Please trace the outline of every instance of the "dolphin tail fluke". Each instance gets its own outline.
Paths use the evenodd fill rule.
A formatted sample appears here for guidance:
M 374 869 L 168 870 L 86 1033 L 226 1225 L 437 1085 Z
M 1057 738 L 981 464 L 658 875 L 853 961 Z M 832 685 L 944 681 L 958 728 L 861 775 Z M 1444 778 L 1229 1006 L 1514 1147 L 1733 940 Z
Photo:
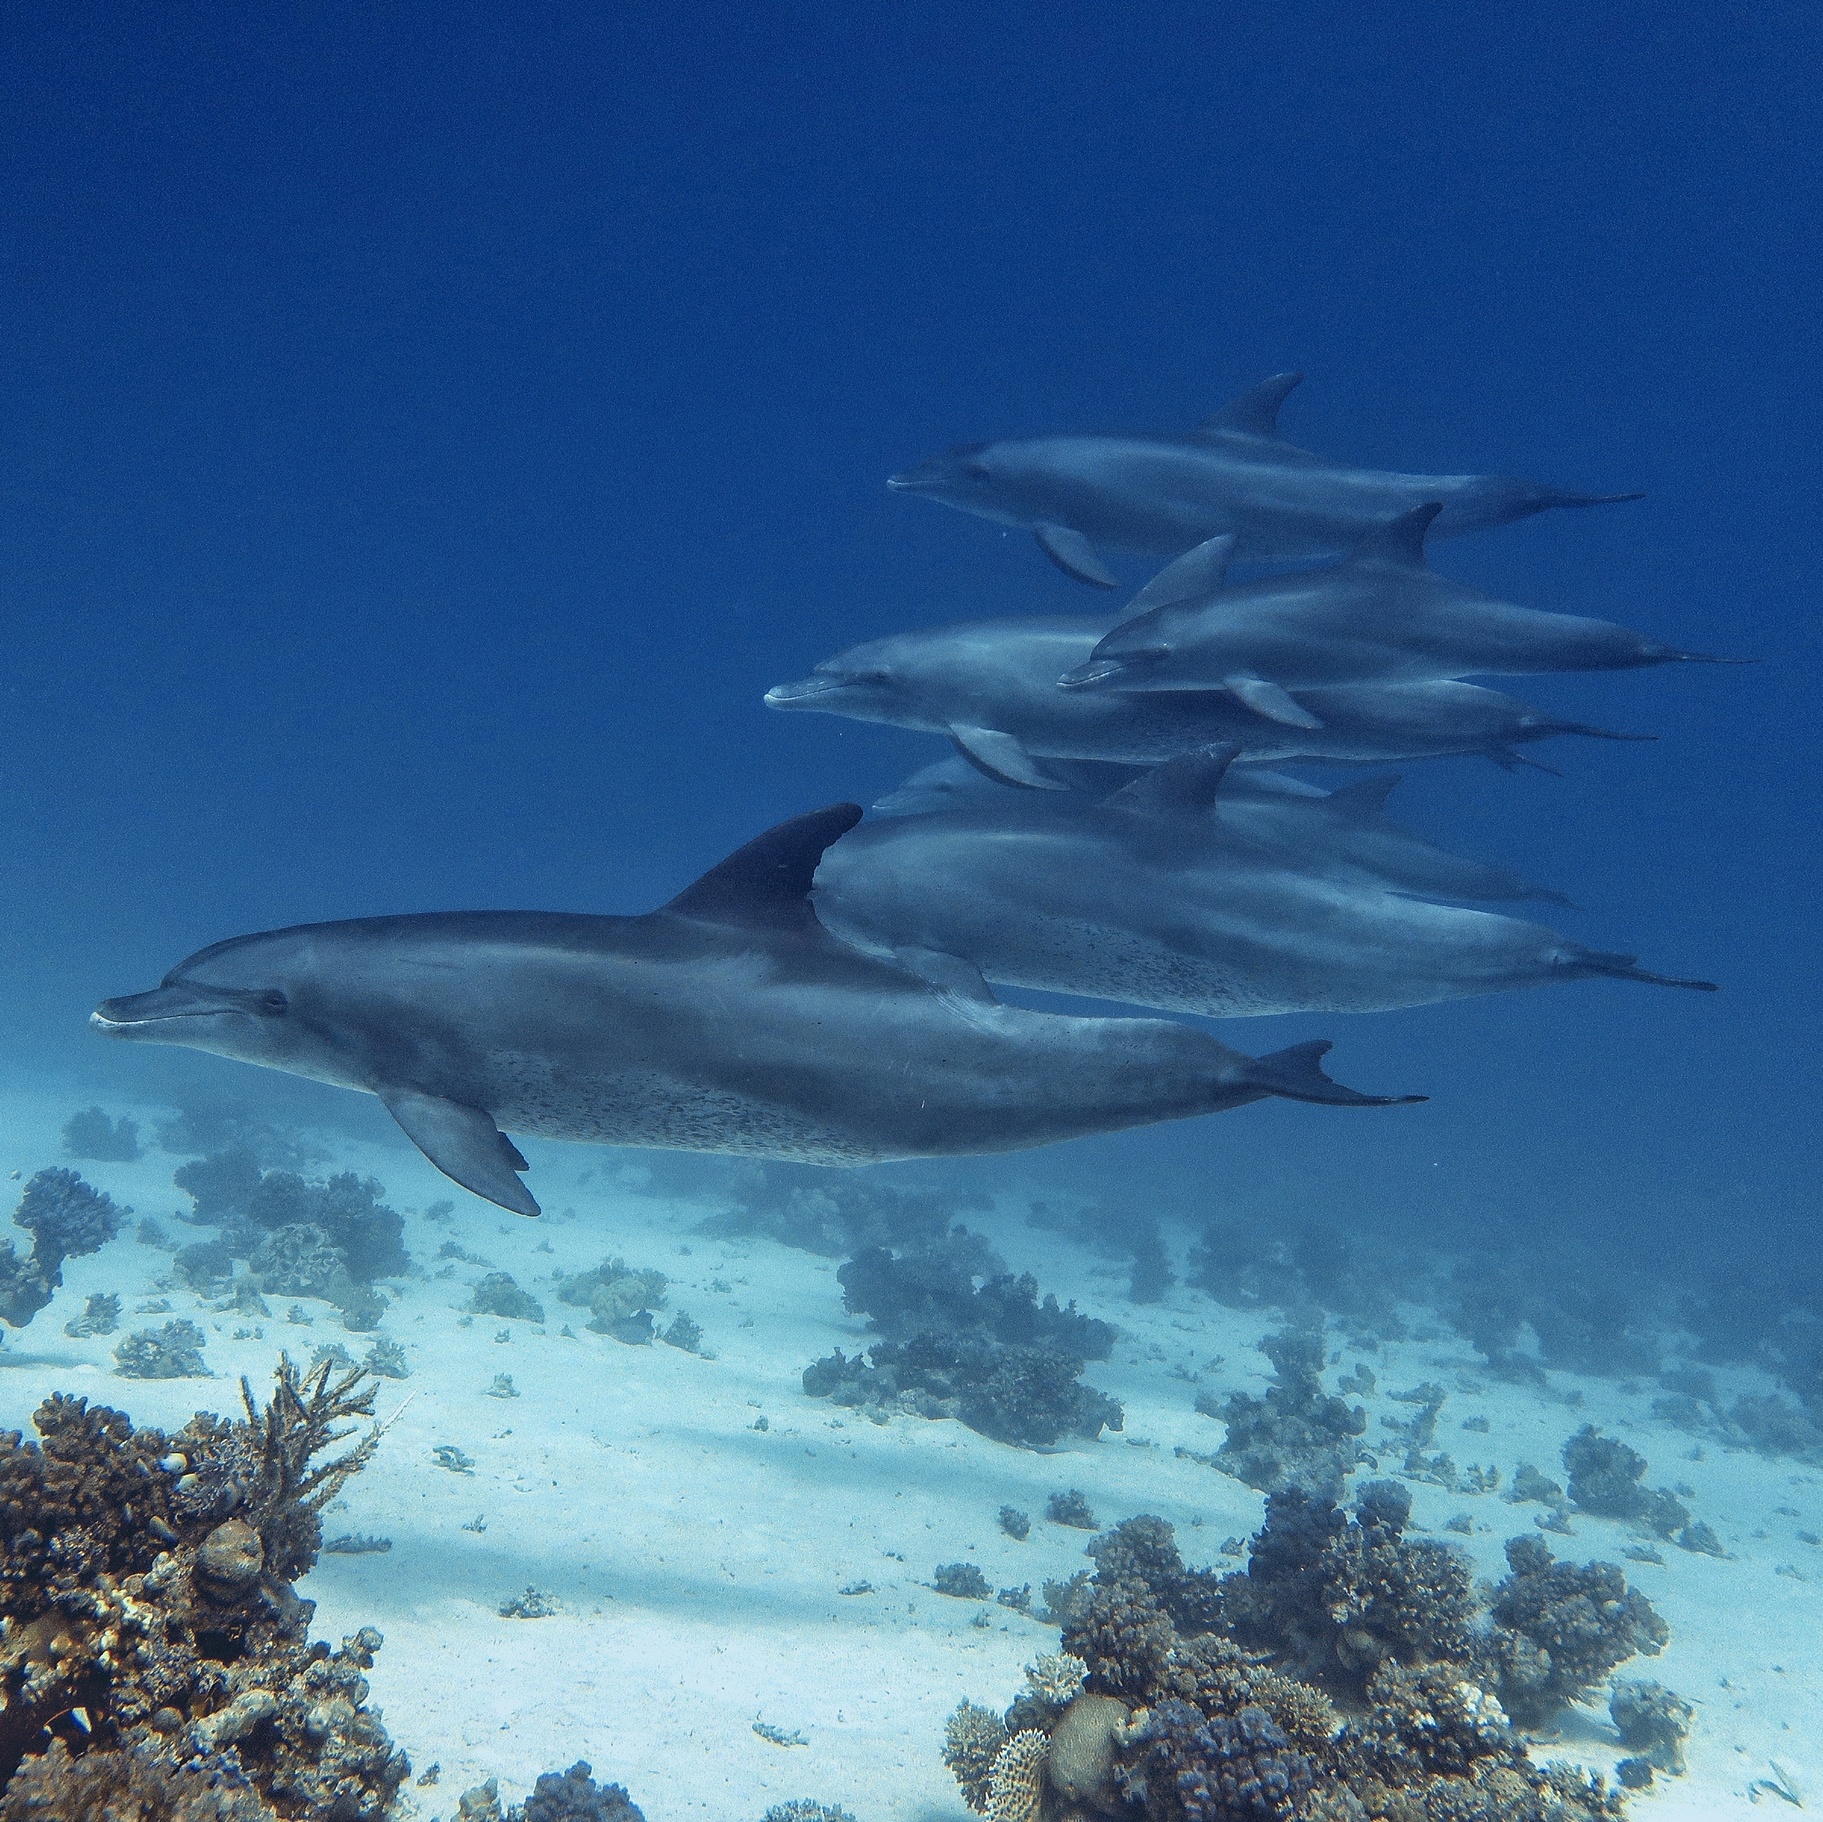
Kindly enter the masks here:
M 1378 1106 L 1412 1104 L 1429 1099 L 1424 1095 L 1370 1096 L 1348 1088 L 1329 1078 L 1320 1067 L 1321 1060 L 1333 1047 L 1329 1040 L 1311 1040 L 1258 1058 L 1245 1060 L 1240 1078 L 1244 1084 L 1269 1095 L 1306 1102 L 1344 1106 Z
M 1598 976 L 1623 979 L 1661 986 L 1708 992 L 1719 991 L 1717 983 L 1701 980 L 1667 976 L 1642 969 L 1637 965 L 1637 958 L 1626 954 L 1577 949 L 1570 951 L 1565 959 L 1566 970 L 1574 977 Z

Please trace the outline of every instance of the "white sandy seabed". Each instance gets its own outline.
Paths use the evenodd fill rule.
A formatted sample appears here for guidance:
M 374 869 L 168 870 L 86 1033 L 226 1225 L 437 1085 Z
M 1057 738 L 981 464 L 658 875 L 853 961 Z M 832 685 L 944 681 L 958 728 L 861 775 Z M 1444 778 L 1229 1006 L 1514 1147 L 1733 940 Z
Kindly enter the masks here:
M 1058 1631 L 1006 1607 L 939 1596 L 927 1585 L 938 1563 L 975 1562 L 996 1589 L 1063 1579 L 1086 1566 L 1085 1535 L 1040 1517 L 1052 1491 L 1081 1488 L 1103 1526 L 1145 1511 L 1172 1521 L 1188 1562 L 1229 1566 L 1220 1545 L 1259 1526 L 1262 1497 L 1175 1450 L 1218 1447 L 1222 1426 L 1193 1410 L 1189 1372 L 1216 1391 L 1261 1389 L 1271 1369 L 1253 1345 L 1272 1323 L 1179 1285 L 1150 1308 L 1125 1301 L 1125 1272 L 1024 1221 L 1021 1206 L 966 1218 L 1043 1287 L 1119 1324 L 1115 1356 L 1084 1375 L 1126 1405 L 1126 1432 L 1045 1454 L 995 1444 L 955 1423 L 897 1417 L 884 1426 L 803 1395 L 799 1375 L 816 1356 L 866 1346 L 864 1324 L 843 1314 L 835 1263 L 759 1239 L 720 1242 L 693 1231 L 709 1209 L 643 1194 L 638 1155 L 554 1145 L 528 1147 L 544 1220 L 519 1220 L 456 1190 L 413 1153 L 321 1135 L 330 1163 L 382 1178 L 422 1275 L 390 1283 L 383 1332 L 404 1345 L 412 1376 L 382 1383 L 380 1415 L 403 1408 L 372 1464 L 327 1516 L 327 1531 L 386 1535 L 389 1553 L 325 1556 L 303 1585 L 326 1639 L 376 1624 L 386 1637 L 372 1677 L 373 1699 L 415 1768 L 406 1813 L 448 1819 L 464 1789 L 493 1775 L 506 1801 L 579 1758 L 626 1787 L 651 1822 L 756 1822 L 769 1806 L 796 1797 L 843 1805 L 862 1822 L 967 1822 L 939 1752 L 945 1718 L 963 1697 L 1003 1707 Z M 1488 1379 L 1460 1339 L 1418 1323 L 1414 1337 L 1371 1355 L 1370 1447 L 1385 1416 L 1410 1416 L 1385 1393 L 1430 1378 L 1449 1388 L 1437 1440 L 1462 1465 L 1531 1462 L 1556 1475 L 1563 1438 L 1589 1420 L 1648 1455 L 1653 1484 L 1681 1484 L 1730 1552 L 1724 1561 L 1663 1546 L 1665 1565 L 1623 1563 L 1672 1628 L 1668 1649 L 1619 1672 L 1663 1681 L 1697 1706 L 1689 1772 L 1631 1803 L 1640 1822 L 1787 1813 L 1774 1781 L 1812 1807 L 1823 1802 L 1823 1547 L 1823 1480 L 1802 1466 L 1695 1444 L 1649 1417 L 1653 1386 L 1551 1376 L 1580 1408 Z M 242 1373 L 262 1396 L 281 1347 L 301 1361 L 329 1341 L 366 1351 L 329 1305 L 305 1300 L 312 1327 L 290 1325 L 280 1298 L 254 1337 L 165 1279 L 170 1255 L 134 1241 L 130 1228 L 99 1254 L 70 1261 L 56 1301 L 0 1349 L 0 1427 L 23 1428 L 48 1392 L 65 1389 L 173 1429 L 199 1408 L 233 1409 Z M 612 1254 L 671 1277 L 670 1305 L 700 1321 L 714 1359 L 598 1336 L 556 1298 L 553 1273 L 586 1270 Z M 205 1328 L 212 1380 L 150 1382 L 113 1374 L 115 1336 L 70 1340 L 63 1326 L 97 1289 L 123 1296 L 122 1334 L 173 1319 L 135 1306 L 162 1296 Z M 1536 1509 L 1413 1483 L 1414 1523 L 1460 1543 L 1491 1578 Z M 169 1154 L 151 1149 L 137 1164 L 80 1163 L 84 1177 L 188 1244 Z M 58 1135 L 71 1098 L 12 1098 L 0 1136 L 0 1180 L 63 1162 Z M 511 1274 L 546 1306 L 546 1327 L 462 1313 L 481 1266 L 437 1260 L 449 1240 Z M 1602 1711 L 1579 1711 L 1536 1753 L 1608 1769 L 1620 1755 Z M 1578 1516 L 1574 1536 L 1546 1538 L 1561 1558 L 1624 1560 L 1625 1526 Z M 504 1619 L 497 1609 L 531 1587 L 557 1604 L 549 1618 Z M 1026 1543 L 998 1529 L 1003 1503 L 1034 1515 Z M 471 1472 L 438 1466 L 439 1444 L 465 1451 Z M 418 1211 L 453 1197 L 454 1216 L 433 1224 Z M 117 1106 L 149 1129 L 168 1111 Z M 804 1742 L 771 1744 L 756 1721 Z M 1472 1536 L 1442 1529 L 1466 1511 Z M 504 1372 L 519 1396 L 489 1395 Z

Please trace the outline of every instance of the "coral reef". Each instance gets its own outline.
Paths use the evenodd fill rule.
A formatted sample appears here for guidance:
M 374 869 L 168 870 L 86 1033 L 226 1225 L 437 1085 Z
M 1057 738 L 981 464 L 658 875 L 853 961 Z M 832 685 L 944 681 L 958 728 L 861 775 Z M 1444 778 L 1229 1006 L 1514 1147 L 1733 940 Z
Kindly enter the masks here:
M 997 1521 L 1001 1530 L 1016 1541 L 1024 1541 L 1030 1534 L 1031 1522 L 1028 1514 L 1010 1505 L 1003 1505 L 998 1512 Z
M 1323 1391 L 1318 1376 L 1324 1360 L 1323 1337 L 1319 1329 L 1292 1328 L 1264 1337 L 1257 1345 L 1275 1367 L 1274 1381 L 1260 1397 L 1236 1391 L 1219 1402 L 1199 1396 L 1197 1408 L 1224 1421 L 1228 1432 L 1212 1464 L 1260 1492 L 1296 1487 L 1320 1498 L 1339 1499 L 1345 1477 L 1365 1456 L 1359 1440 L 1366 1427 L 1365 1411 Z
M 1092 1203 L 1062 1210 L 1042 1200 L 1031 1203 L 1025 1225 L 1044 1231 L 1060 1232 L 1104 1257 L 1129 1261 L 1129 1300 L 1137 1304 L 1157 1304 L 1176 1279 L 1157 1217 Z
M 1479 1256 L 1458 1265 L 1440 1299 L 1441 1313 L 1474 1345 L 1498 1376 L 1519 1381 L 1537 1381 L 1546 1367 L 1595 1376 L 1619 1377 L 1655 1372 L 1660 1361 L 1660 1341 L 1654 1311 L 1658 1298 L 1636 1282 L 1638 1275 L 1610 1268 L 1589 1272 L 1587 1284 L 1573 1270 L 1539 1274 L 1531 1260 L 1515 1256 L 1493 1260 Z M 1522 1348 L 1528 1329 L 1538 1345 L 1536 1355 Z
M 367 1372 L 377 1376 L 395 1379 L 410 1377 L 410 1369 L 403 1347 L 390 1337 L 375 1336 L 362 1363 Z
M 1048 1521 L 1068 1527 L 1092 1531 L 1097 1528 L 1097 1519 L 1080 1489 L 1071 1488 L 1049 1495 L 1046 1503 L 1045 1516 Z
M 617 1256 L 588 1271 L 559 1279 L 557 1296 L 564 1303 L 588 1309 L 592 1313 L 588 1328 L 632 1344 L 652 1341 L 655 1332 L 651 1312 L 664 1308 L 667 1301 L 668 1279 L 662 1271 L 631 1268 Z
M 345 1419 L 372 1413 L 372 1394 L 358 1372 L 332 1379 L 327 1366 L 305 1377 L 281 1357 L 272 1401 L 261 1409 L 243 1381 L 244 1416 L 225 1420 L 202 1413 L 175 1436 L 135 1428 L 123 1414 L 57 1395 L 33 1416 L 40 1441 L 0 1434 L 0 1779 L 5 1822 L 69 1822 L 110 1815 L 174 1822 L 268 1822 L 269 1817 L 381 1822 L 410 1768 L 365 1700 L 378 1633 L 364 1628 L 335 1650 L 307 1639 L 312 1607 L 291 1585 L 316 1560 L 320 1510 L 370 1458 L 377 1430 L 332 1460 L 315 1460 L 349 1437 Z
M 991 1206 L 989 1198 L 977 1191 L 920 1189 L 892 1184 L 873 1171 L 863 1174 L 790 1163 L 766 1162 L 743 1166 L 733 1177 L 734 1208 L 703 1221 L 699 1231 L 725 1237 L 760 1235 L 826 1257 L 842 1257 L 872 1246 L 920 1246 L 940 1240 L 957 1214 Z
M 114 1349 L 116 1375 L 129 1378 L 164 1379 L 210 1376 L 201 1351 L 206 1338 L 198 1325 L 184 1318 L 168 1322 L 159 1330 L 136 1331 Z
M 81 1160 L 103 1162 L 134 1162 L 142 1155 L 137 1123 L 125 1116 L 113 1120 L 97 1105 L 72 1116 L 61 1129 L 65 1154 Z
M 67 1258 L 93 1253 L 115 1238 L 129 1209 L 121 1209 L 105 1194 L 94 1189 L 72 1170 L 47 1167 L 28 1181 L 12 1220 L 33 1237 L 32 1250 L 21 1260 L 11 1241 L 0 1241 L 0 1319 L 14 1328 L 26 1326 L 62 1284 L 61 1266 Z
M 704 1331 L 687 1313 L 679 1311 L 671 1323 L 661 1334 L 659 1338 L 682 1351 L 697 1354 L 703 1353 Z
M 865 1251 L 839 1269 L 846 1308 L 866 1316 L 888 1338 L 872 1344 L 866 1356 L 848 1357 L 839 1349 L 805 1370 L 803 1382 L 807 1394 L 881 1412 L 897 1409 L 929 1418 L 952 1417 L 996 1441 L 1049 1448 L 1066 1434 L 1095 1439 L 1103 1428 L 1120 1429 L 1124 1418 L 1118 1402 L 1078 1381 L 1085 1361 L 1106 1358 L 1115 1339 L 1112 1327 L 1048 1296 L 1040 1303 L 1034 1278 L 1003 1273 L 986 1242 L 958 1230 L 941 1243 L 901 1257 L 879 1248 Z
M 1402 1536 L 1409 1508 L 1403 1489 L 1377 1482 L 1362 1490 L 1353 1520 L 1292 1490 L 1275 1494 L 1248 1571 L 1223 1577 L 1184 1566 L 1170 1525 L 1151 1515 L 1128 1521 L 1090 1545 L 1098 1566 L 1087 1602 L 1066 1621 L 1067 1660 L 1041 1660 L 1004 1716 L 965 1701 L 948 1722 L 944 1755 L 970 1808 L 999 1822 L 1082 1822 L 1128 1816 L 1146 1822 L 1613 1822 L 1620 1797 L 1580 1771 L 1534 1763 L 1495 1689 L 1466 1569 L 1439 1544 L 1449 1566 Z M 1342 1710 L 1308 1676 L 1316 1670 L 1347 1702 Z M 1433 1571 L 1446 1579 L 1440 1597 L 1424 1581 Z
M 1391 1256 L 1368 1258 L 1346 1237 L 1330 1227 L 1314 1226 L 1286 1235 L 1256 1223 L 1220 1219 L 1208 1225 L 1189 1253 L 1187 1281 L 1223 1304 L 1244 1309 L 1279 1308 L 1299 1326 L 1314 1326 L 1326 1314 L 1355 1337 L 1389 1339 L 1405 1334 L 1396 1299 L 1413 1294 L 1420 1281 L 1419 1262 Z
M 489 1315 L 541 1324 L 545 1322 L 545 1309 L 538 1300 L 519 1286 L 511 1275 L 501 1270 L 486 1274 L 474 1287 L 467 1309 L 472 1313 Z
M 623 1785 L 596 1785 L 589 1762 L 579 1761 L 562 1773 L 548 1772 L 540 1775 L 527 1801 L 510 1812 L 510 1822 L 645 1822 L 642 1813 L 631 1801 Z

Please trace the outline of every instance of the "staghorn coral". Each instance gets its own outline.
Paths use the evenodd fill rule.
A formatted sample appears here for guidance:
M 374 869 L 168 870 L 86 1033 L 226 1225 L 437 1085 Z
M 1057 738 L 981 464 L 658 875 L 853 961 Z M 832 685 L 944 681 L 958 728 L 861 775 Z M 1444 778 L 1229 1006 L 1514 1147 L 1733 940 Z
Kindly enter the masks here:
M 1359 1439 L 1366 1427 L 1366 1412 L 1322 1391 L 1318 1374 L 1325 1356 L 1321 1330 L 1289 1329 L 1263 1338 L 1258 1345 L 1275 1367 L 1275 1380 L 1261 1397 L 1235 1391 L 1219 1404 L 1199 1397 L 1196 1408 L 1225 1422 L 1228 1434 L 1212 1460 L 1215 1466 L 1260 1492 L 1295 1487 L 1324 1498 L 1339 1499 L 1345 1477 L 1364 1458 Z
M 1496 1586 L 1490 1608 L 1495 1625 L 1482 1653 L 1498 1675 L 1500 1696 L 1508 1711 L 1525 1726 L 1542 1725 L 1564 1705 L 1584 1697 L 1618 1665 L 1633 1654 L 1658 1655 L 1667 1640 L 1669 1630 L 1645 1596 L 1630 1588 L 1617 1565 L 1599 1562 L 1577 1565 L 1558 1562 L 1540 1538 L 1512 1538 L 1505 1547 L 1511 1573 Z
M 12 1219 L 32 1236 L 32 1250 L 21 1260 L 10 1241 L 0 1241 L 0 1319 L 14 1327 L 26 1326 L 62 1284 L 61 1266 L 67 1258 L 95 1252 L 117 1236 L 123 1219 L 132 1210 L 118 1208 L 107 1195 L 92 1188 L 74 1170 L 51 1168 L 37 1172 L 28 1182 Z

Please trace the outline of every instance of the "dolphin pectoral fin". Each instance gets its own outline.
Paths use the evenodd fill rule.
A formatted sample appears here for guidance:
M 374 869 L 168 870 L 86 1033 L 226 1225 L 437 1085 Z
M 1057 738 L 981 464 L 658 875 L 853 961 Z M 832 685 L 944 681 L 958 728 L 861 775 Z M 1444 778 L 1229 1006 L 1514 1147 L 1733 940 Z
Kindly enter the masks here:
M 952 723 L 947 730 L 959 753 L 978 770 L 999 783 L 1035 789 L 1061 791 L 1069 788 L 1047 774 L 1014 736 L 997 730 Z
M 1038 546 L 1065 573 L 1080 581 L 1108 589 L 1119 588 L 1120 582 L 1102 564 L 1088 538 L 1082 532 L 1042 520 L 1032 527 Z
M 1305 379 L 1303 372 L 1287 372 L 1270 377 L 1239 395 L 1199 425 L 1196 433 L 1199 438 L 1208 439 L 1226 433 L 1269 439 L 1278 439 L 1278 413 L 1285 399 Z
M 1243 749 L 1238 743 L 1224 743 L 1199 748 L 1176 756 L 1120 788 L 1104 800 L 1104 807 L 1153 813 L 1206 812 L 1214 808 L 1221 783 Z
M 1329 1105 L 1374 1106 L 1415 1104 L 1429 1099 L 1424 1095 L 1367 1096 L 1333 1081 L 1320 1068 L 1321 1059 L 1334 1047 L 1329 1040 L 1310 1040 L 1256 1059 L 1244 1058 L 1239 1075 L 1240 1084 L 1272 1096 Z
M 528 1217 L 539 1216 L 541 1209 L 517 1174 L 528 1167 L 525 1159 L 484 1110 L 413 1090 L 381 1090 L 380 1098 L 406 1135 L 435 1167 L 461 1186 L 499 1206 Z
M 1223 534 L 1206 541 L 1175 560 L 1151 579 L 1138 593 L 1123 612 L 1123 620 L 1180 601 L 1204 598 L 1218 593 L 1223 586 L 1227 568 L 1237 541 L 1233 534 Z
M 1223 685 L 1249 708 L 1264 718 L 1289 726 L 1311 729 L 1322 727 L 1322 721 L 1304 708 L 1281 686 L 1261 678 L 1244 675 L 1233 675 L 1223 679 Z

